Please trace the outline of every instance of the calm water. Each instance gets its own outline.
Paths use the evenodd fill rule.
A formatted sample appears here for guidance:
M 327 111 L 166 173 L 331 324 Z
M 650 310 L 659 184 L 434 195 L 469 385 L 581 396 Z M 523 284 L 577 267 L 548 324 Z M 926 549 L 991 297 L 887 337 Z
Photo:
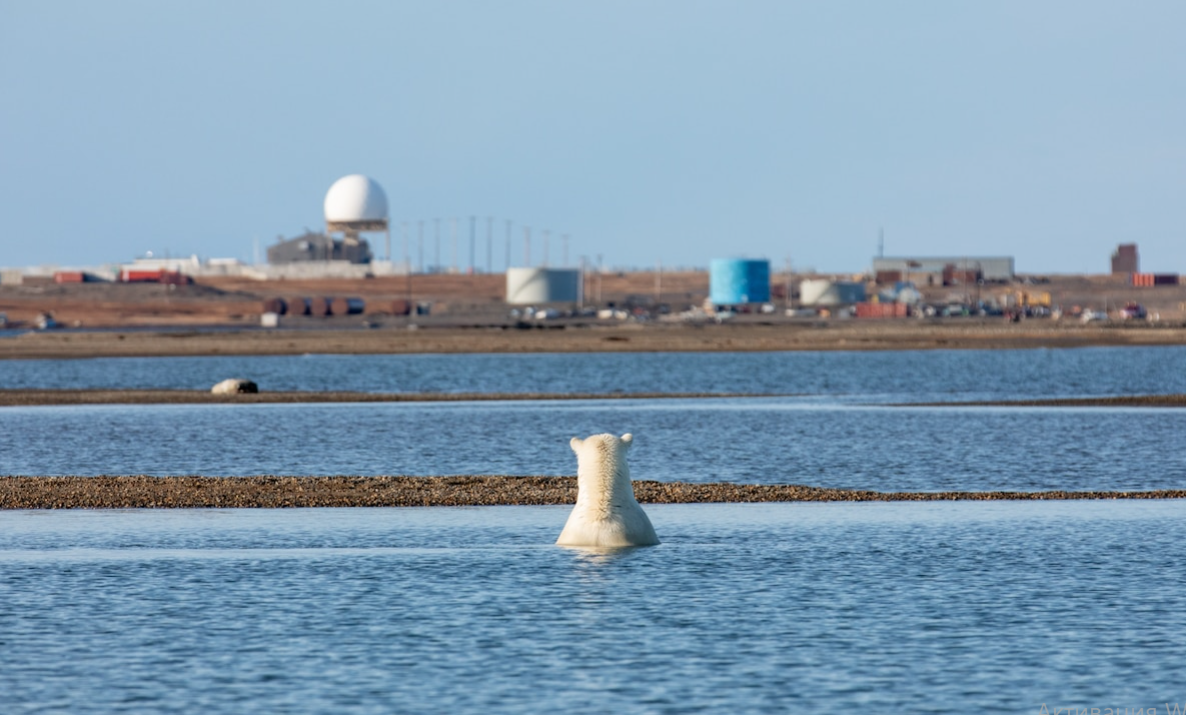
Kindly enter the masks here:
M 0 685 L 7 713 L 55 712 L 352 713 L 421 712 L 715 712 L 1038 713 L 1041 707 L 1149 707 L 1186 702 L 1186 562 L 1180 556 L 1186 525 L 1182 502 L 1042 504 L 1015 503 L 656 506 L 647 509 L 664 543 L 655 548 L 599 553 L 550 546 L 566 516 L 566 508 L 407 509 L 13 513 L 0 518 Z
M 1186 706 L 1186 559 L 1186 503 L 1167 502 L 689 505 L 647 507 L 663 546 L 599 554 L 554 547 L 568 508 L 0 512 L 0 712 L 386 713 L 391 712 L 1012 712 Z M 1186 409 L 902 408 L 891 402 L 1186 392 L 1186 348 L 994 352 L 464 356 L 348 356 L 0 362 L 0 387 L 206 387 L 230 375 L 251 377 L 270 390 L 544 392 L 778 392 L 801 397 L 390 404 L 103 406 L 0 408 L 0 474 L 572 474 L 568 437 L 604 431 L 637 435 L 630 459 L 636 479 L 807 484 L 892 490 L 1154 489 L 1186 487 Z
M 1186 488 L 1186 410 L 1157 408 L 907 408 L 858 406 L 790 398 L 713 398 L 707 399 L 375 404 L 94 406 L 0 408 L 0 474 L 205 474 L 210 475 L 305 474 L 574 474 L 576 466 L 568 438 L 606 431 L 636 435 L 630 458 L 634 478 L 699 482 L 790 483 L 885 490 L 950 490 L 1143 489 Z
M 1088 348 L 1071 350 L 742 353 L 561 354 L 521 355 L 385 355 L 363 356 L 321 355 L 258 357 L 120 358 L 0 361 L 0 388 L 143 388 L 206 389 L 229 376 L 255 379 L 263 390 L 341 390 L 383 392 L 507 392 L 511 393 L 716 392 L 799 394 L 879 401 L 967 400 L 1067 396 L 1186 393 L 1186 351 L 1186 347 Z

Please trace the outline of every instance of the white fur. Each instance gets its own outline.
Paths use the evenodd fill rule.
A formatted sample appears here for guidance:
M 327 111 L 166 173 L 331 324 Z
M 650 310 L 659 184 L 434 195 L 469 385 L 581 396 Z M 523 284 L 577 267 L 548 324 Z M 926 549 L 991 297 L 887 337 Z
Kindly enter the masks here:
M 556 544 L 568 546 L 616 547 L 655 545 L 660 543 L 649 519 L 635 498 L 625 455 L 632 443 L 632 434 L 625 434 L 620 438 L 610 434 L 598 434 L 582 440 L 574 437 L 569 444 L 578 457 L 578 496 L 575 506 Z

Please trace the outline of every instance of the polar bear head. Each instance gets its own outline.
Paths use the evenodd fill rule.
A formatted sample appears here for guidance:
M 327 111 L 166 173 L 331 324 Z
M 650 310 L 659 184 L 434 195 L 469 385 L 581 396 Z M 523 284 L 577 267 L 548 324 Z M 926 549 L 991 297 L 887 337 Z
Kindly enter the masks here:
M 578 458 L 578 475 L 595 474 L 609 478 L 621 473 L 629 483 L 629 469 L 625 457 L 633 441 L 632 434 L 626 433 L 619 438 L 607 433 L 590 436 L 584 439 L 573 437 L 569 445 Z

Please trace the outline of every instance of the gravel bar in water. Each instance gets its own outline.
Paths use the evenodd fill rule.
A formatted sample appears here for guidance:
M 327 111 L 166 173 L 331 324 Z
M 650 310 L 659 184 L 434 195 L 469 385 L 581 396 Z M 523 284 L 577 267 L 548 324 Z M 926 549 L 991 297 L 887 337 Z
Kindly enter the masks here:
M 562 505 L 576 502 L 576 477 L 554 476 L 444 476 L 440 477 L 364 476 L 306 477 L 296 476 L 216 477 L 200 476 L 111 476 L 89 477 L 65 476 L 0 476 L 0 509 L 233 508 L 528 505 Z M 1112 491 L 982 492 L 881 492 L 822 488 L 798 485 L 702 484 L 640 481 L 633 483 L 638 501 L 647 503 L 800 502 L 1127 499 L 1186 499 L 1186 490 L 1119 492 Z
M 266 392 L 223 395 L 197 390 L 109 389 L 20 389 L 10 390 L 0 389 L 0 406 L 88 405 L 93 404 L 274 404 L 299 403 L 512 401 L 611 400 L 634 399 L 683 399 L 786 396 L 757 393 L 478 393 L 378 393 L 343 391 L 322 392 L 300 391 Z

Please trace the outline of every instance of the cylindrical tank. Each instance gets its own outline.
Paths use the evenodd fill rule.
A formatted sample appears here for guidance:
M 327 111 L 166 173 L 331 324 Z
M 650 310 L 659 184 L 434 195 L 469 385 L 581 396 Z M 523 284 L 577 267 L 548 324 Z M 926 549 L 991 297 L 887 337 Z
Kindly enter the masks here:
M 324 317 L 332 315 L 331 307 L 332 299 L 324 297 L 313 297 L 309 299 L 309 314 L 316 317 Z
M 768 302 L 770 298 L 770 265 L 768 260 L 738 259 L 712 259 L 710 266 L 710 301 L 717 305 L 731 305 Z
M 331 313 L 336 316 L 359 314 L 363 313 L 365 309 L 365 302 L 362 298 L 354 297 L 338 297 L 332 299 L 330 303 Z
M 800 303 L 804 306 L 836 306 L 853 304 L 865 301 L 866 297 L 865 284 L 852 282 L 834 281 L 823 279 L 809 279 L 800 282 Z
M 286 299 L 287 309 L 287 314 L 293 316 L 303 316 L 309 314 L 309 301 L 307 297 L 297 296 Z
M 580 301 L 581 285 L 581 274 L 577 269 L 529 268 L 508 268 L 506 275 L 506 299 L 508 304 L 523 305 L 546 303 L 575 303 Z

